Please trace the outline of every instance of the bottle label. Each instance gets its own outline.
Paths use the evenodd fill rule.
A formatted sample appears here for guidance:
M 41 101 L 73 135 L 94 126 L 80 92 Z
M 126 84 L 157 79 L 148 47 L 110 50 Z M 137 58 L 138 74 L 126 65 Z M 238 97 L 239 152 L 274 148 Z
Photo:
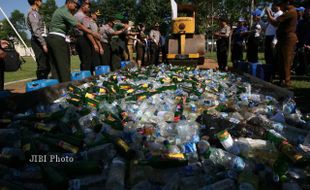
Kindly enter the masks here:
M 106 92 L 107 94 L 107 90 L 104 88 L 99 88 L 99 93 L 105 94 Z
M 30 151 L 31 147 L 31 144 L 29 143 L 25 144 L 22 146 L 23 151 L 25 152 Z
M 165 156 L 169 159 L 173 159 L 184 160 L 185 158 L 184 154 L 180 153 L 170 153 Z
M 121 139 L 118 139 L 116 142 L 116 144 L 120 146 L 125 152 L 128 152 L 130 148 L 129 147 L 126 142 Z
M 233 147 L 234 142 L 230 134 L 227 130 L 226 130 L 219 132 L 217 135 L 218 138 L 225 149 L 228 150 Z
M 146 95 L 142 95 L 144 96 L 139 96 L 137 100 L 138 101 L 140 101 L 146 99 Z
M 49 117 L 49 114 L 47 113 L 36 113 L 36 117 L 40 119 L 43 119 Z
M 85 95 L 85 99 L 86 98 L 94 99 L 95 97 L 96 96 L 90 93 L 86 93 Z
M 289 144 L 289 142 L 287 141 L 283 141 L 281 145 L 280 144 L 280 148 L 281 152 L 282 152 L 294 162 L 295 162 L 303 158 L 303 156 L 302 155 L 297 153 L 294 149 L 293 145 Z
M 130 89 L 129 89 L 125 92 L 129 93 L 133 93 L 134 91 L 134 89 L 132 88 Z
M 34 126 L 34 128 L 48 132 L 50 132 L 52 128 L 47 126 L 46 124 L 42 123 L 36 123 Z
M 73 146 L 70 144 L 66 142 L 62 141 L 61 140 L 58 144 L 58 146 L 64 149 L 65 150 L 69 151 L 73 153 L 77 153 L 79 149 L 78 147 Z

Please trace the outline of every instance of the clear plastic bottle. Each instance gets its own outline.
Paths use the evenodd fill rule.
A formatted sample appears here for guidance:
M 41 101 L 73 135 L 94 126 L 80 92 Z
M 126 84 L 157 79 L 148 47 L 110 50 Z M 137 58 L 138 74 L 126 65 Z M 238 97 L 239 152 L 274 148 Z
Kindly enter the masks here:
M 305 138 L 303 145 L 306 146 L 310 146 L 310 131 L 307 136 Z
M 291 114 L 295 112 L 296 108 L 296 104 L 294 100 L 290 98 L 284 102 L 283 105 L 282 109 L 285 114 Z
M 80 178 L 69 180 L 69 190 L 79 190 L 83 187 L 86 187 L 90 185 L 94 185 L 95 184 L 104 182 L 107 178 L 107 174 L 108 173 L 104 172 L 98 175 L 93 175 L 82 178 Z
M 234 190 L 236 189 L 236 185 L 234 181 L 231 179 L 223 179 L 225 180 L 221 180 L 214 183 L 210 185 L 200 188 L 199 190 Z
M 80 156 L 81 155 L 83 159 L 88 160 L 109 160 L 113 158 L 116 154 L 116 150 L 114 149 L 112 144 L 111 143 L 107 143 L 107 144 L 100 145 L 92 148 L 86 151 L 80 152 Z
M 125 161 L 121 158 L 117 157 L 113 159 L 112 164 L 110 168 L 109 174 L 105 185 L 106 189 L 113 190 L 120 190 L 125 189 Z
M 232 169 L 238 171 L 242 171 L 245 167 L 246 165 L 243 159 L 238 156 L 235 155 L 221 149 L 215 148 L 210 147 L 209 150 L 210 151 L 209 154 L 210 154 L 209 158 L 214 164 L 218 164 L 223 166 L 228 169 Z

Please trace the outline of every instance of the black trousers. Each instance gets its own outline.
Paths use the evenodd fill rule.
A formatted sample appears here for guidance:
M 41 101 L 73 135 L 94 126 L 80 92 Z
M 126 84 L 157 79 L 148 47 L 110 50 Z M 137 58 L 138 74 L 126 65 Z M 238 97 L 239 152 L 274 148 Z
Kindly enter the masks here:
M 241 43 L 239 44 L 233 44 L 232 47 L 231 56 L 231 60 L 234 64 L 238 61 L 243 60 L 243 54 L 244 48 L 242 44 Z
M 272 42 L 274 38 L 274 35 L 270 36 L 265 36 L 265 50 L 264 52 L 266 64 L 273 64 L 274 66 L 275 62 L 274 53 L 274 49 L 272 45 Z
M 104 50 L 103 56 L 102 54 L 101 57 L 100 64 L 103 65 L 107 65 L 111 66 L 111 45 L 107 43 L 101 43 Z
M 50 67 L 48 60 L 48 54 L 44 52 L 42 46 L 38 40 L 34 37 L 32 37 L 31 40 L 31 45 L 35 55 L 37 64 L 37 72 L 36 70 L 37 79 L 47 79 L 50 71 L 51 70 Z
M 96 52 L 94 47 L 92 45 L 92 51 L 91 64 L 91 68 L 90 70 L 92 74 L 95 70 L 95 67 L 100 65 L 101 57 L 102 55 L 98 52 Z
M 254 63 L 258 62 L 258 52 L 259 42 L 259 38 L 257 37 L 250 37 L 248 38 L 247 49 L 247 58 L 249 62 Z
M 219 67 L 219 70 L 224 71 L 227 65 L 228 53 L 228 49 L 229 43 L 228 38 L 221 38 L 223 39 L 218 39 L 217 42 L 217 59 Z
M 4 90 L 4 62 L 2 61 L 0 61 L 0 90 Z
M 217 59 L 219 67 L 219 70 L 224 71 L 227 65 L 228 54 L 226 49 L 226 51 L 222 50 L 217 50 Z
M 52 74 L 52 78 L 57 79 L 61 82 L 66 82 L 71 80 L 70 58 L 70 52 L 69 45 L 70 44 L 66 43 L 65 38 L 61 37 L 62 36 L 52 35 L 50 34 L 47 38 L 47 43 L 49 51 L 49 61 L 51 66 Z
M 308 49 L 303 48 L 299 48 L 296 53 L 297 61 L 298 62 L 296 68 L 296 74 L 301 75 L 310 74 L 308 73 L 307 72 L 309 68 L 310 60 L 310 50 Z
M 91 71 L 92 65 L 92 49 L 93 51 L 92 45 L 89 39 L 85 36 L 79 36 L 78 38 L 77 36 L 76 49 L 80 59 L 81 64 L 80 65 L 80 70 L 87 70 Z
M 151 43 L 150 56 L 151 65 L 158 65 L 159 61 L 159 46 L 155 43 Z

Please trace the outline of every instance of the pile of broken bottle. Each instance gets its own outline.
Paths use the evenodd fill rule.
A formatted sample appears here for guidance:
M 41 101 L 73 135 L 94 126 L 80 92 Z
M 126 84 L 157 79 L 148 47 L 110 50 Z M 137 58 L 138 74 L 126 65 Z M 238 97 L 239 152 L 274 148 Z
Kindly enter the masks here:
M 290 98 L 280 102 L 259 89 L 252 89 L 252 85 L 244 77 L 229 73 L 224 73 L 211 70 L 199 70 L 194 68 L 163 65 L 157 67 L 147 67 L 140 70 L 134 68 L 104 75 L 92 81 L 79 86 L 69 85 L 60 98 L 51 105 L 38 105 L 35 110 L 30 110 L 13 118 L 12 125 L 17 122 L 19 118 L 36 113 L 55 113 L 65 110 L 60 119 L 63 123 L 75 117 L 77 128 L 83 132 L 83 145 L 77 149 L 60 146 L 63 150 L 60 156 L 73 157 L 74 161 L 86 159 L 100 161 L 103 165 L 102 172 L 93 176 L 69 176 L 68 181 L 69 189 L 87 189 L 94 187 L 105 189 L 236 189 L 291 189 L 310 188 L 309 177 L 310 168 L 309 163 L 310 150 L 309 119 L 298 110 L 294 101 Z M 73 135 L 78 130 L 72 126 L 68 135 Z M 39 126 L 34 131 L 41 133 Z

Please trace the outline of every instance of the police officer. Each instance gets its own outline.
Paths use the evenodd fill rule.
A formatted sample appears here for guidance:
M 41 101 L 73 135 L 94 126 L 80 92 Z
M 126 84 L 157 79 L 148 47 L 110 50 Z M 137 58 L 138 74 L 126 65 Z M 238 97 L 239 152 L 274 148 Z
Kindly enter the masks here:
M 65 5 L 57 9 L 54 13 L 51 20 L 49 34 L 47 38 L 47 43 L 49 51 L 49 60 L 51 65 L 52 71 L 52 77 L 57 79 L 61 82 L 71 81 L 70 60 L 70 53 L 69 44 L 65 42 L 66 36 L 69 31 L 71 27 L 76 27 L 86 33 L 90 34 L 94 37 L 99 39 L 100 38 L 98 34 L 88 29 L 82 24 L 80 23 L 74 18 L 73 13 L 80 4 L 77 0 L 66 0 Z
M 75 28 L 75 32 L 77 40 L 76 43 L 76 49 L 78 53 L 81 62 L 80 66 L 80 70 L 87 70 L 91 71 L 92 60 L 91 58 L 93 53 L 92 50 L 94 50 L 99 53 L 99 48 L 95 41 L 95 40 L 92 36 L 92 35 L 85 33 L 81 30 L 77 28 Z M 74 16 L 77 20 L 77 21 L 81 23 L 86 27 L 88 27 L 89 23 L 89 17 L 87 16 L 89 13 L 90 8 L 90 4 L 87 2 L 82 2 L 82 4 L 80 8 Z
M 261 37 L 262 30 L 261 15 L 262 12 L 258 9 L 253 12 L 252 13 L 253 18 L 254 22 L 253 26 L 251 27 L 250 31 L 247 32 L 248 36 L 247 47 L 247 58 L 250 63 L 257 63 L 258 61 L 258 50 Z
M 94 39 L 93 43 L 96 43 L 91 46 L 91 59 L 90 57 L 91 64 L 91 68 L 90 69 L 92 73 L 94 71 L 95 67 L 100 65 L 100 59 L 103 54 L 104 51 L 99 39 Z M 96 22 L 97 20 L 97 16 L 99 16 L 101 15 L 99 11 L 99 10 L 95 11 L 91 11 L 90 16 L 85 17 L 83 23 L 84 27 L 85 26 L 94 32 L 99 32 L 99 30 L 98 26 Z M 93 47 L 98 46 L 99 50 L 98 51 Z
M 100 40 L 102 44 L 104 51 L 102 58 L 102 65 L 110 65 L 111 67 L 111 71 L 116 70 L 116 65 L 112 65 L 112 51 L 111 42 L 112 36 L 118 35 L 125 32 L 127 30 L 128 26 L 129 25 L 124 25 L 123 28 L 117 31 L 116 31 L 113 29 L 114 25 L 113 19 L 111 18 L 109 18 L 106 24 L 101 26 L 99 30 L 99 34 L 101 35 L 101 39 Z
M 231 60 L 234 66 L 236 66 L 237 61 L 239 61 L 243 60 L 244 42 L 245 40 L 244 33 L 248 31 L 247 27 L 245 25 L 245 19 L 243 18 L 239 18 L 237 28 L 233 31 L 232 35 L 231 50 Z
M 229 44 L 229 38 L 231 30 L 230 26 L 228 24 L 226 19 L 221 17 L 219 21 L 220 29 L 219 31 L 214 33 L 214 37 L 218 40 L 216 41 L 217 47 L 217 59 L 220 71 L 224 71 L 227 70 L 227 63 Z
M 161 34 L 159 30 L 159 23 L 155 23 L 154 27 L 150 32 L 149 37 L 151 41 L 151 53 L 150 51 L 151 57 L 151 64 L 156 65 L 158 64 L 159 58 L 159 54 L 160 40 Z
M 37 79 L 47 79 L 50 71 L 50 66 L 48 62 L 48 50 L 47 45 L 45 39 L 46 35 L 44 32 L 44 25 L 42 16 L 40 15 L 38 11 L 42 4 L 42 0 L 28 0 L 28 2 L 31 7 L 27 15 L 27 18 L 26 22 L 30 31 L 32 36 L 31 39 L 31 45 L 33 50 L 35 54 L 37 65 L 37 72 L 36 70 Z

